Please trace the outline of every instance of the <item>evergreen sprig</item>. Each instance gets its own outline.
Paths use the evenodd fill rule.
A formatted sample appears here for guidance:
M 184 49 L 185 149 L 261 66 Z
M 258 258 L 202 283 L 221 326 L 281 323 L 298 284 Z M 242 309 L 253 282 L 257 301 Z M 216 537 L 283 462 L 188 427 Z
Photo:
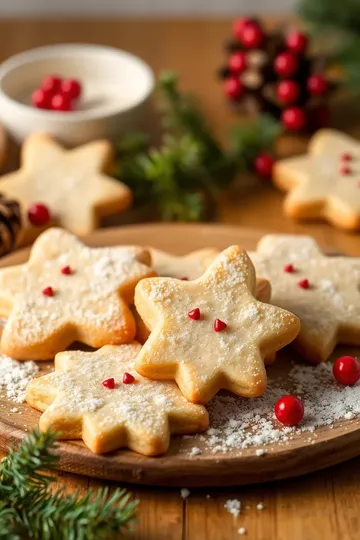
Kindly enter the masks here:
M 68 496 L 62 489 L 53 494 L 51 486 L 55 479 L 43 471 L 58 466 L 59 457 L 53 452 L 57 449 L 56 440 L 58 434 L 51 432 L 41 433 L 36 430 L 23 440 L 17 449 L 11 448 L 8 455 L 2 462 L 0 468 L 0 538 L 6 540 L 19 540 L 23 538 L 33 538 L 37 540 L 96 540 L 118 538 L 134 520 L 136 501 L 130 501 L 130 495 L 124 489 L 117 489 L 110 496 L 108 488 L 90 491 L 83 496 L 76 492 Z
M 194 96 L 180 91 L 178 85 L 178 77 L 174 72 L 168 72 L 159 77 L 158 87 L 164 132 L 161 145 L 156 149 L 147 147 L 147 139 L 141 134 L 129 134 L 118 143 L 118 178 L 133 190 L 136 204 L 150 203 L 155 206 L 164 220 L 197 221 L 206 217 L 206 206 L 214 204 L 218 190 L 228 187 L 239 172 L 251 170 L 253 161 L 258 152 L 271 147 L 280 130 L 277 122 L 270 117 L 260 116 L 257 122 L 239 125 L 230 137 L 229 148 L 224 149 L 214 136 Z

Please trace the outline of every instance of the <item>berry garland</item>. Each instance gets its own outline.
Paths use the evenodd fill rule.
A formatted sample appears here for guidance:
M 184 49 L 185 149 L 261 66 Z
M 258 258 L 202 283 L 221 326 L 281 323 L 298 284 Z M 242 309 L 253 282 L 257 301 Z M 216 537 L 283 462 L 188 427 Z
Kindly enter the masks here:
M 241 112 L 245 111 L 254 114 L 268 113 L 281 120 L 285 129 L 292 131 L 314 130 L 329 123 L 328 98 L 334 86 L 328 82 L 323 72 L 323 63 L 320 58 L 309 54 L 309 39 L 305 33 L 295 30 L 285 33 L 279 30 L 268 33 L 257 19 L 244 17 L 235 21 L 232 28 L 233 38 L 227 45 L 229 56 L 227 64 L 219 70 L 219 75 L 223 80 L 223 89 L 225 95 L 234 109 Z

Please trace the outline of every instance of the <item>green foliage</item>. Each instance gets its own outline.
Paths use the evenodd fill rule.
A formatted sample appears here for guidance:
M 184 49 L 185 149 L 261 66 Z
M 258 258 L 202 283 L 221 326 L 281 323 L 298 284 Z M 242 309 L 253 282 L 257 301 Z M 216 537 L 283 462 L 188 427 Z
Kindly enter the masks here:
M 117 177 L 132 189 L 137 204 L 151 203 L 156 206 L 163 220 L 196 221 L 205 218 L 206 206 L 209 201 L 215 201 L 218 190 L 229 186 L 239 171 L 250 170 L 255 154 L 266 147 L 271 147 L 275 137 L 279 134 L 279 125 L 273 120 L 266 117 L 260 117 L 259 121 L 251 125 L 239 125 L 236 132 L 232 136 L 229 150 L 224 150 L 214 136 L 193 96 L 179 91 L 178 78 L 176 74 L 168 71 L 159 78 L 158 87 L 164 132 L 161 146 L 157 149 L 148 148 L 144 136 L 140 134 L 130 134 L 123 138 L 118 144 L 118 166 Z
M 63 490 L 52 494 L 51 485 L 55 478 L 43 472 L 44 469 L 53 469 L 58 463 L 58 457 L 53 453 L 56 448 L 56 433 L 49 432 L 41 433 L 36 430 L 22 441 L 17 450 L 11 448 L 8 455 L 1 463 L 0 472 L 0 538 L 6 540 L 19 540 L 23 538 L 33 538 L 37 540 L 97 540 L 117 538 L 125 531 L 134 519 L 136 502 L 129 500 L 130 496 L 125 490 L 117 489 L 110 496 L 107 488 L 89 492 L 81 497 L 78 492 L 67 496 Z
M 326 53 L 330 48 L 330 53 L 333 61 L 341 64 L 345 70 L 346 78 L 346 83 L 348 88 L 356 92 L 360 92 L 360 11 L 359 0 L 343 0 L 340 2 L 333 0 L 300 0 L 298 7 L 298 11 L 299 15 L 308 26 L 314 38 L 322 43 L 326 44 Z

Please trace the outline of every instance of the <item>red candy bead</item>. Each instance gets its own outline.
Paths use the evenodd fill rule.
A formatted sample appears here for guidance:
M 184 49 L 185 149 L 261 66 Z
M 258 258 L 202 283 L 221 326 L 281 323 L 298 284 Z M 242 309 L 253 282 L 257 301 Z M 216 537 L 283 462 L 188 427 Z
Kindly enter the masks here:
M 253 22 L 248 22 L 244 27 L 242 33 L 241 40 L 244 46 L 248 48 L 255 48 L 259 47 L 262 43 L 264 38 L 262 30 L 259 25 Z
M 339 169 L 340 174 L 344 175 L 348 175 L 352 172 L 351 171 L 350 167 L 345 165 L 345 166 L 340 167 L 340 171 Z
M 301 54 L 301 53 L 305 52 L 306 49 L 308 44 L 308 40 L 307 36 L 303 33 L 298 31 L 294 31 L 289 33 L 286 37 L 286 46 L 293 52 L 297 54 Z
M 277 420 L 283 424 L 289 426 L 294 426 L 298 424 L 303 419 L 304 415 L 304 406 L 301 400 L 295 396 L 291 395 L 286 395 L 281 398 L 276 402 L 274 410 Z
M 272 176 L 272 172 L 275 161 L 269 154 L 260 154 L 255 158 L 254 165 L 255 170 L 258 175 L 262 177 L 268 177 L 268 178 Z
M 60 93 L 66 96 L 70 99 L 70 101 L 78 99 L 80 97 L 82 89 L 79 81 L 75 79 L 65 79 L 61 82 L 60 89 Z
M 282 112 L 281 119 L 285 127 L 289 130 L 295 131 L 299 131 L 305 127 L 306 123 L 306 116 L 304 112 L 301 108 L 297 107 L 291 107 L 286 109 Z
M 65 275 L 70 275 L 72 274 L 72 270 L 70 266 L 66 266 L 62 268 L 61 269 L 61 273 Z
M 131 374 L 127 372 L 125 372 L 123 376 L 123 383 L 126 384 L 131 384 L 135 381 L 135 377 Z
M 309 279 L 304 279 L 300 281 L 299 280 L 298 285 L 299 287 L 306 290 L 310 288 L 310 284 L 308 280 Z
M 184 276 L 180 278 L 180 279 L 184 281 L 188 281 L 190 279 L 188 277 Z
M 72 103 L 68 96 L 59 93 L 52 96 L 51 101 L 51 109 L 57 111 L 64 112 L 68 112 L 72 110 Z
M 53 297 L 54 295 L 54 291 L 52 287 L 50 286 L 47 287 L 42 290 L 42 292 L 44 296 Z
M 237 38 L 240 42 L 242 39 L 243 31 L 246 25 L 253 22 L 250 18 L 246 17 L 242 17 L 234 21 L 233 25 L 232 26 L 232 32 L 235 38 Z
M 233 99 L 236 99 L 240 97 L 243 92 L 243 86 L 241 82 L 237 79 L 233 77 L 232 77 L 225 80 L 224 85 L 224 91 L 227 96 Z
M 219 319 L 215 319 L 214 324 L 214 328 L 215 332 L 220 332 L 227 328 L 227 324 Z
M 50 213 L 48 207 L 41 203 L 33 203 L 28 210 L 28 218 L 31 224 L 37 227 L 41 227 L 49 223 L 50 219 Z
M 194 309 L 188 312 L 188 317 L 193 320 L 199 320 L 201 315 L 200 310 L 199 308 L 194 308 Z
M 41 109 L 49 109 L 51 105 L 51 96 L 46 92 L 42 89 L 35 89 L 31 96 L 31 101 L 34 106 Z
M 240 51 L 233 53 L 230 57 L 228 66 L 231 72 L 238 75 L 242 73 L 246 68 L 246 56 L 243 51 Z
M 314 74 L 309 77 L 307 81 L 307 88 L 310 93 L 314 95 L 323 95 L 328 89 L 328 84 L 326 80 L 323 75 L 319 74 Z
M 115 380 L 114 378 L 110 378 L 108 379 L 107 379 L 102 382 L 103 386 L 109 389 L 114 389 L 115 387 Z
M 61 82 L 61 78 L 59 76 L 55 75 L 47 75 L 43 80 L 41 84 L 41 89 L 48 93 L 53 95 L 53 94 L 57 93 L 60 89 Z
M 298 61 L 296 56 L 290 52 L 283 52 L 276 57 L 274 63 L 274 68 L 277 74 L 282 77 L 290 77 L 297 71 L 298 67 Z
M 276 92 L 278 98 L 282 103 L 289 104 L 296 102 L 299 97 L 300 93 L 300 89 L 298 84 L 294 81 L 290 80 L 283 80 L 278 84 Z
M 343 356 L 336 360 L 333 366 L 333 374 L 336 380 L 341 384 L 346 386 L 350 386 L 355 384 L 360 378 L 360 362 L 355 358 L 351 356 Z
M 284 272 L 289 273 L 294 273 L 295 271 L 295 269 L 293 265 L 291 264 L 286 264 L 284 267 Z
M 341 156 L 341 160 L 344 161 L 351 161 L 352 157 L 350 153 L 343 153 Z

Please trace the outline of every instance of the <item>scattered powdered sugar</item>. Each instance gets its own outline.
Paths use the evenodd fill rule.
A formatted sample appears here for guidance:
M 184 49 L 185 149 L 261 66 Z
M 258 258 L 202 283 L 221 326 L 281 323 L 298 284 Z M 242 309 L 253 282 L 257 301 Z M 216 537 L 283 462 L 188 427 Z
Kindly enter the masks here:
M 201 449 L 198 447 L 193 447 L 189 453 L 190 458 L 191 457 L 201 454 Z
M 236 499 L 228 499 L 223 507 L 236 518 L 239 516 L 241 509 L 241 501 L 240 501 Z
M 32 361 L 20 362 L 4 355 L 0 354 L 0 386 L 4 388 L 7 396 L 10 400 L 17 403 L 21 403 L 25 401 L 26 387 L 29 382 L 38 374 L 39 369 L 36 363 Z M 13 409 L 12 412 L 16 412 Z
M 185 499 L 189 497 L 190 493 L 190 491 L 186 488 L 182 488 L 180 491 L 180 492 L 182 499 Z
M 242 527 L 238 529 L 238 533 L 241 535 L 245 535 L 246 533 L 246 529 L 243 527 Z
M 257 504 L 256 507 L 257 510 L 263 510 L 264 508 L 264 506 L 262 502 L 261 502 Z
M 261 446 L 275 444 L 289 444 L 290 440 L 300 434 L 309 433 L 308 442 L 312 442 L 317 437 L 316 428 L 329 426 L 331 429 L 335 422 L 349 420 L 360 416 L 360 383 L 353 386 L 343 387 L 335 381 L 332 375 L 332 363 L 324 363 L 315 367 L 301 364 L 292 364 L 283 382 L 278 379 L 269 379 L 268 388 L 263 396 L 253 399 L 247 399 L 226 394 L 219 394 L 210 401 L 207 406 L 210 417 L 210 428 L 204 433 L 190 438 L 194 443 L 199 442 L 213 453 L 225 453 L 235 450 L 241 450 L 254 446 Z M 298 427 L 290 427 L 282 426 L 276 419 L 274 413 L 274 406 L 277 400 L 285 394 L 289 394 L 289 387 L 292 393 L 300 397 L 304 403 L 305 413 L 304 419 Z M 266 454 L 265 449 L 256 449 L 255 455 L 260 456 Z

